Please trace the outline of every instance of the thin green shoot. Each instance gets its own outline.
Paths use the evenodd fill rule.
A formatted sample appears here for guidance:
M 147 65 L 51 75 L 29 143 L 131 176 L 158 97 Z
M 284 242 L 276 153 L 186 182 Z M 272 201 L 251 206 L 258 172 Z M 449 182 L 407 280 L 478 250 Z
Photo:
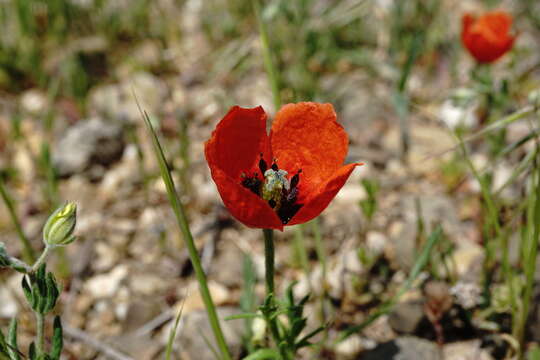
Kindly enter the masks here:
M 36 258 L 36 254 L 22 228 L 21 223 L 17 215 L 14 202 L 12 198 L 8 192 L 5 186 L 3 178 L 0 175 L 0 195 L 7 208 L 12 221 L 20 241 L 22 245 L 23 257 L 27 263 L 33 263 Z
M 515 329 L 515 335 L 523 350 L 525 330 L 535 283 L 535 276 L 538 248 L 538 240 L 540 236 L 540 165 L 536 162 L 535 164 L 536 170 L 532 177 L 533 179 L 531 186 L 531 193 L 528 197 L 527 224 L 524 230 L 524 243 L 523 260 L 525 276 L 525 285 L 521 307 L 521 315 L 517 326 Z
M 166 348 L 165 358 L 166 360 L 170 360 L 172 352 L 174 341 L 180 321 L 182 314 L 185 302 L 185 297 L 181 304 L 180 308 L 175 318 L 175 321 L 170 331 Z
M 299 225 L 295 226 L 293 240 L 294 252 L 295 258 L 294 256 L 295 263 L 299 264 L 307 277 L 310 270 L 307 250 L 305 242 L 304 229 L 304 224 Z
M 519 110 L 490 124 L 474 134 L 460 140 L 460 142 L 465 144 L 482 137 L 492 132 L 505 127 L 514 122 L 525 118 L 532 115 L 538 111 L 534 106 L 527 106 Z M 438 158 L 450 152 L 452 152 L 460 148 L 462 144 L 458 144 L 443 151 L 433 154 L 428 155 L 422 160 L 424 161 L 429 160 L 433 158 Z M 416 107 L 420 107 L 417 104 Z
M 261 6 L 259 0 L 252 0 L 253 9 L 255 13 L 257 21 L 259 33 L 263 51 L 263 60 L 268 79 L 270 83 L 273 97 L 274 106 L 276 111 L 281 107 L 280 85 L 278 75 L 272 56 L 272 55 L 267 28 L 263 18 L 262 19 Z
M 152 139 L 154 152 L 159 165 L 161 176 L 166 186 L 167 192 L 167 196 L 177 220 L 178 225 L 183 235 L 184 241 L 187 247 L 189 255 L 199 286 L 200 293 L 206 308 L 210 324 L 223 359 L 228 360 L 232 359 L 227 346 L 219 321 L 216 309 L 209 290 L 206 278 L 188 222 L 185 210 L 177 192 L 161 145 L 149 118 L 148 114 L 141 109 L 138 100 L 134 94 L 135 99 L 147 128 Z

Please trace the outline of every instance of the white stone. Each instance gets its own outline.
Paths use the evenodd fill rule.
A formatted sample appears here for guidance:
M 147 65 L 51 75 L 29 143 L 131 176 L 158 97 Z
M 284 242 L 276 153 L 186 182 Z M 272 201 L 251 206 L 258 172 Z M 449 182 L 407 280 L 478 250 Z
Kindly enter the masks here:
M 95 298 L 104 298 L 113 296 L 118 290 L 122 281 L 124 280 L 128 273 L 128 269 L 127 265 L 119 265 L 112 270 L 108 273 L 96 276 L 87 281 L 85 288 Z

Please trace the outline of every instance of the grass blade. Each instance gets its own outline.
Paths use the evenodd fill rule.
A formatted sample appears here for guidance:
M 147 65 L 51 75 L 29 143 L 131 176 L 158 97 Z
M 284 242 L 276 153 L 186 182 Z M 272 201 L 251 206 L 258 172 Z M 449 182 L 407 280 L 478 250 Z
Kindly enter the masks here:
M 177 315 L 175 319 L 175 322 L 169 334 L 168 342 L 167 342 L 165 358 L 166 360 L 170 360 L 171 358 L 172 351 L 174 340 L 176 336 L 177 330 L 179 325 L 185 302 L 185 299 L 182 303 Z
M 159 165 L 161 176 L 166 186 L 168 199 L 175 215 L 184 239 L 195 274 L 199 284 L 200 293 L 206 308 L 207 314 L 218 346 L 221 352 L 223 359 L 228 360 L 232 359 L 227 347 L 214 304 L 207 283 L 206 276 L 202 267 L 201 263 L 188 222 L 186 214 L 175 187 L 163 150 L 156 133 L 150 121 L 148 114 L 141 109 L 135 94 L 134 95 L 139 109 L 152 139 L 154 152 Z
M 32 263 L 35 261 L 36 257 L 35 253 L 28 239 L 24 233 L 20 222 L 18 218 L 15 210 L 15 206 L 13 200 L 8 193 L 5 187 L 4 182 L 0 175 L 0 194 L 7 208 L 20 240 L 23 246 L 23 256 L 27 263 Z

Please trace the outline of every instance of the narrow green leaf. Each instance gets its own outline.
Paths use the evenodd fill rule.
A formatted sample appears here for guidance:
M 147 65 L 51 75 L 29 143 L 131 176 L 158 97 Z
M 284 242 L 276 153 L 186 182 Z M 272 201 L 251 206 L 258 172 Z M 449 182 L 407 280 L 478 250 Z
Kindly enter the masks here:
M 172 350 L 174 341 L 181 317 L 182 314 L 185 301 L 183 301 L 177 315 L 175 319 L 175 322 L 169 334 L 168 343 L 167 343 L 165 359 L 170 360 L 171 358 Z
M 217 350 L 213 345 L 205 334 L 200 331 L 198 332 L 208 347 L 212 352 L 213 355 L 216 360 L 221 360 L 221 358 Z
M 243 360 L 255 360 L 274 359 L 280 359 L 280 353 L 273 349 L 260 349 L 255 352 L 244 358 Z
M 324 326 L 320 327 L 318 328 L 309 333 L 299 340 L 295 345 L 296 349 L 299 349 L 308 346 L 312 345 L 309 341 L 310 339 L 327 328 Z
M 36 276 L 37 282 L 45 280 L 46 270 L 46 263 L 43 263 L 38 269 L 36 273 Z
M 30 360 L 35 360 L 37 359 L 37 355 L 35 343 L 33 342 L 29 345 L 28 356 Z
M 6 340 L 2 331 L 0 329 L 0 360 L 10 360 L 10 358 L 8 352 L 8 346 L 6 342 Z
M 245 319 L 262 318 L 261 314 L 255 313 L 244 313 L 240 314 L 237 314 L 225 317 L 224 320 L 228 321 L 231 320 Z
M 10 266 L 10 263 L 8 255 L 5 249 L 5 247 L 4 243 L 0 242 L 0 267 L 6 267 Z
M 32 307 L 35 311 L 40 313 L 43 314 L 46 303 L 46 294 L 40 290 L 42 288 L 39 283 L 34 283 L 32 287 L 32 289 L 34 304 Z
M 291 339 L 292 340 L 296 339 L 305 327 L 307 322 L 308 321 L 304 318 L 296 318 L 294 320 L 290 330 L 290 334 L 289 335 Z
M 205 306 L 213 333 L 222 356 L 226 360 L 232 359 L 227 346 L 219 321 L 216 309 L 209 290 L 205 274 L 201 264 L 199 256 L 189 225 L 186 213 L 178 195 L 161 145 L 148 116 L 148 114 L 141 109 L 136 96 L 135 98 L 137 105 L 152 139 L 153 147 L 156 158 L 158 162 L 162 179 L 166 186 L 168 199 L 170 203 L 180 229 L 182 233 L 197 280 L 199 284 L 199 290 Z
M 33 309 L 34 306 L 34 300 L 33 295 L 27 276 L 23 276 L 21 285 L 25 296 L 28 302 Z
M 56 281 L 54 276 L 53 274 L 49 272 L 46 277 L 46 287 L 47 289 L 46 302 L 45 306 L 44 311 L 47 312 L 51 311 L 55 306 L 59 293 L 58 286 L 56 285 Z
M 51 349 L 50 356 L 52 360 L 59 360 L 63 347 L 63 331 L 60 317 L 56 316 L 54 320 L 53 329 L 53 335 Z
M 9 356 L 11 360 L 20 360 L 19 351 L 18 353 L 17 334 L 17 322 L 15 318 L 13 318 L 10 323 L 10 325 L 8 333 L 8 350 Z
M 505 127 L 510 124 L 516 121 L 527 117 L 533 114 L 539 110 L 533 106 L 526 106 L 526 107 L 498 120 L 491 123 L 490 124 L 474 134 L 471 135 L 462 140 L 463 144 L 470 142 L 479 138 L 489 133 Z M 434 157 L 439 157 L 449 152 L 454 151 L 463 145 L 461 143 L 451 147 L 441 152 L 434 154 L 428 156 L 427 159 Z

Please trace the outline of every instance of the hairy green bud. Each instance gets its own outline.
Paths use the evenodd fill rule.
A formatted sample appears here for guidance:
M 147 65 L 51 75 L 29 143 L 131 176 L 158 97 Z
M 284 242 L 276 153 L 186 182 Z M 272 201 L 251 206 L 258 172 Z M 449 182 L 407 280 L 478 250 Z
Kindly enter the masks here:
M 46 246 L 61 246 L 66 245 L 74 241 L 75 237 L 73 234 L 76 223 L 76 214 L 77 208 L 76 204 L 72 202 L 68 202 L 53 212 L 48 219 L 43 229 L 43 240 Z

